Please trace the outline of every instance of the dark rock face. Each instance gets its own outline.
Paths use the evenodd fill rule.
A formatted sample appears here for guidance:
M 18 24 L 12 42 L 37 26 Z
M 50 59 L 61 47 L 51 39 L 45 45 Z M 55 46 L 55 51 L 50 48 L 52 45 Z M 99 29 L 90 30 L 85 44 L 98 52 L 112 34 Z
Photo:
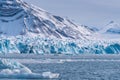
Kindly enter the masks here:
M 22 7 L 21 9 L 19 2 L 18 4 L 17 1 L 13 0 L 0 0 L 0 16 L 5 17 L 11 17 L 17 14 L 22 11 Z

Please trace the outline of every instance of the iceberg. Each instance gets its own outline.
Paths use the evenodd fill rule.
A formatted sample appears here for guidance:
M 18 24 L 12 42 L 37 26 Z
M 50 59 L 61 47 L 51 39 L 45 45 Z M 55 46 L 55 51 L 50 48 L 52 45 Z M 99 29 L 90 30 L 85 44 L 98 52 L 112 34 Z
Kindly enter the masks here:
M 45 79 L 54 78 L 58 78 L 59 76 L 59 74 L 57 73 L 48 72 L 38 73 L 33 73 L 30 69 L 18 62 L 14 60 L 6 59 L 0 59 L 0 79 L 5 79 L 3 78 L 8 79 Z
M 28 73 L 26 74 L 30 73 L 28 74 L 32 73 L 30 69 L 19 63 L 13 60 L 5 59 L 0 59 L 0 74 L 23 74 Z

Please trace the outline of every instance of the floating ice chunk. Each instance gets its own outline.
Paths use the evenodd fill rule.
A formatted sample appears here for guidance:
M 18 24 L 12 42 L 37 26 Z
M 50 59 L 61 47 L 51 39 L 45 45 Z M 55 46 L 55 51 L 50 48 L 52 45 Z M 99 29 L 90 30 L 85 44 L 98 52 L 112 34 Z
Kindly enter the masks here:
M 25 67 L 26 68 L 16 69 L 5 69 L 1 70 L 0 74 L 28 74 L 32 73 L 31 70 Z
M 19 71 L 21 70 L 15 69 L 13 71 L 14 74 L 18 74 L 22 72 Z
M 40 79 L 49 78 L 47 79 L 52 78 L 58 78 L 59 76 L 59 74 L 57 73 L 46 72 L 40 73 L 32 73 L 32 71 L 30 69 L 16 61 L 7 59 L 0 59 L 0 79 L 4 78 L 13 79 Z
M 32 73 L 30 69 L 26 67 L 25 67 L 21 69 L 20 68 L 20 73 Z
M 28 74 L 32 73 L 30 69 L 16 61 L 7 59 L 0 59 L 0 74 L 16 74 L 17 72 L 17 74 L 30 73 Z
M 3 69 L 0 73 L 1 74 L 13 74 L 13 71 L 9 69 Z
M 42 75 L 44 77 L 54 78 L 58 78 L 59 77 L 59 73 L 55 73 L 47 72 L 43 72 Z

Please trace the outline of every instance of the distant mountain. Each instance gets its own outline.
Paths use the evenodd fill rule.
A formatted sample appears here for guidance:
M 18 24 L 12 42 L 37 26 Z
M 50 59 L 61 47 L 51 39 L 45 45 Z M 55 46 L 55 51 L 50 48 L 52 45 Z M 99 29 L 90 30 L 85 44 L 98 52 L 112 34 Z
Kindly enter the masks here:
M 107 33 L 116 34 L 120 34 L 120 24 L 117 23 L 113 21 L 110 21 L 112 22 L 108 22 L 110 23 L 108 24 L 99 32 L 103 33 Z
M 29 5 L 21 0 L 0 0 L 0 34 L 2 35 L 9 36 L 26 35 L 34 36 L 35 35 L 39 35 L 41 37 L 53 38 L 57 38 L 64 39 L 62 38 L 79 39 L 83 39 L 90 38 L 91 34 L 91 30 L 83 26 L 79 26 L 74 23 L 68 19 L 57 16 L 47 12 L 47 11 L 44 10 L 39 8 L 32 5 Z

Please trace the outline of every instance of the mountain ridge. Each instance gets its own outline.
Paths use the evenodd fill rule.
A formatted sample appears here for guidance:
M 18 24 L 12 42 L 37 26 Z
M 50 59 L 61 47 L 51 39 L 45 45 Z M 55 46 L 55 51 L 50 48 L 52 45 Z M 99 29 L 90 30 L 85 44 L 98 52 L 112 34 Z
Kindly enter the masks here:
M 102 33 L 115 34 L 120 34 L 120 24 L 113 21 L 111 21 L 101 30 L 99 31 Z
M 41 37 L 45 37 L 58 38 L 62 39 L 66 38 L 75 39 L 86 39 L 90 38 L 91 34 L 91 31 L 83 26 L 79 26 L 74 23 L 68 19 L 57 16 L 47 12 L 47 11 L 44 10 L 36 7 L 32 5 L 30 5 L 26 3 L 21 0 L 0 0 L 1 4 L 0 5 L 1 6 L 0 9 L 1 13 L 0 14 L 0 33 L 3 35 L 11 36 L 24 35 L 28 35 L 30 34 L 35 35 L 39 35 Z

